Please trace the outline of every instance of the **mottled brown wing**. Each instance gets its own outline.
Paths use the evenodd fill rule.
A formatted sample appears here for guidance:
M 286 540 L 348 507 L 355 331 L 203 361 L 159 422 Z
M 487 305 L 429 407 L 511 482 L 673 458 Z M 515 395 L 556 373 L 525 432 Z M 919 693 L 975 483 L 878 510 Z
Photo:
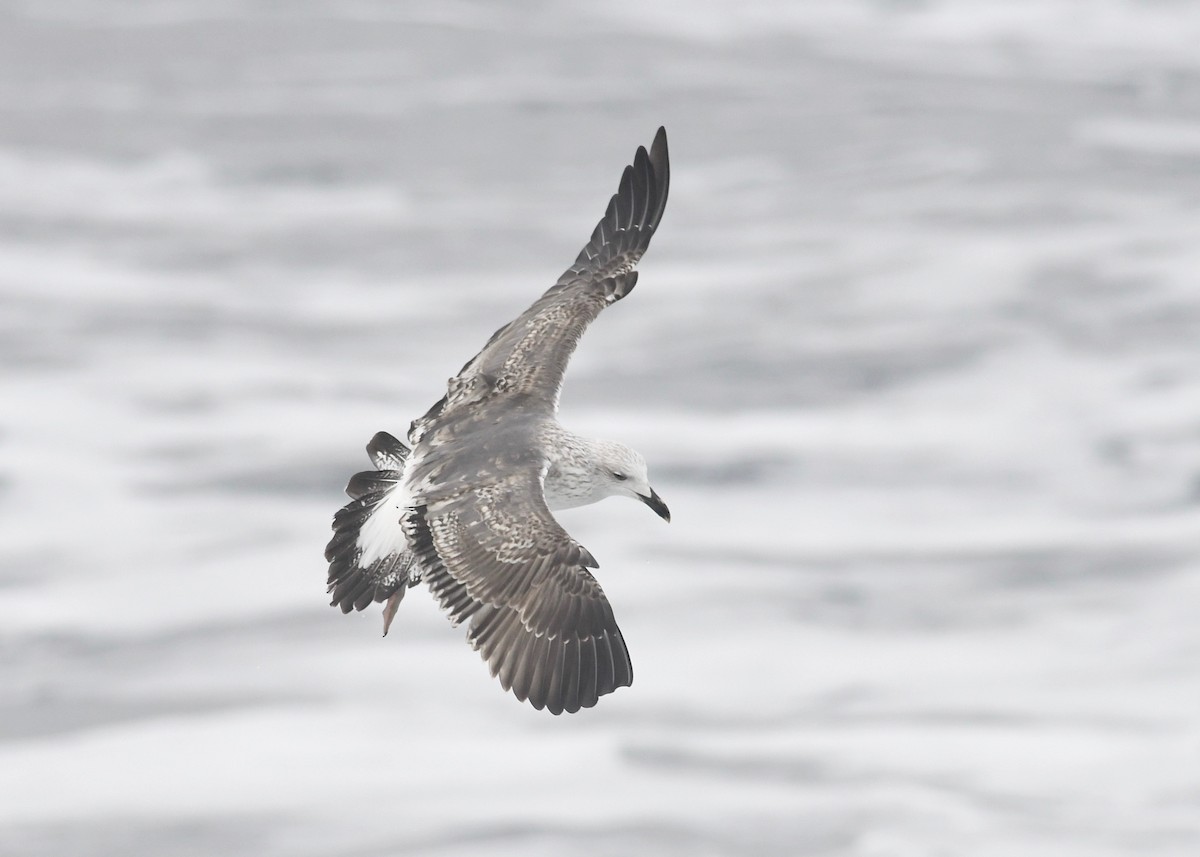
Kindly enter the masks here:
M 632 668 L 627 648 L 604 593 L 588 569 L 598 566 L 589 552 L 570 537 L 555 520 L 546 505 L 538 472 L 524 467 L 485 484 L 412 509 L 404 520 L 405 532 L 421 566 L 425 582 L 455 623 L 469 619 L 468 638 L 505 689 L 536 707 L 557 714 L 594 706 L 600 697 L 632 682 Z
M 619 188 L 575 263 L 522 315 L 495 333 L 479 354 L 465 365 L 451 388 L 469 386 L 474 378 L 482 377 L 490 391 L 500 395 L 526 395 L 551 411 L 556 407 L 563 374 L 582 333 L 603 308 L 630 293 L 637 280 L 635 266 L 647 248 L 665 209 L 669 186 L 669 162 L 665 129 L 659 129 L 649 151 L 639 146 L 632 164 L 625 168 Z M 455 405 L 453 395 L 446 407 Z

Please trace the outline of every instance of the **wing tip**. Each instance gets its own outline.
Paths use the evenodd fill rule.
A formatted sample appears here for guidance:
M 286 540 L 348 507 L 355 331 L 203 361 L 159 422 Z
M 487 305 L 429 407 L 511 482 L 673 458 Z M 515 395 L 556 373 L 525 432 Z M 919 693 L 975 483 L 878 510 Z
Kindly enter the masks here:
M 549 636 L 533 632 L 523 621 L 520 612 L 509 608 L 490 606 L 480 612 L 468 631 L 468 644 L 482 656 L 491 676 L 518 700 L 553 715 L 570 714 L 596 706 L 601 698 L 631 684 L 633 680 L 632 664 L 623 636 L 615 623 L 597 633 L 581 636 Z
M 610 199 L 604 215 L 597 224 L 589 240 L 577 257 L 575 263 L 559 280 L 559 286 L 576 278 L 587 275 L 602 280 L 608 277 L 623 278 L 634 268 L 649 245 L 665 210 L 669 189 L 669 156 L 665 126 L 660 126 L 649 149 L 639 146 L 631 163 L 624 168 L 617 191 Z M 626 296 L 632 288 L 631 282 L 614 289 L 613 300 Z

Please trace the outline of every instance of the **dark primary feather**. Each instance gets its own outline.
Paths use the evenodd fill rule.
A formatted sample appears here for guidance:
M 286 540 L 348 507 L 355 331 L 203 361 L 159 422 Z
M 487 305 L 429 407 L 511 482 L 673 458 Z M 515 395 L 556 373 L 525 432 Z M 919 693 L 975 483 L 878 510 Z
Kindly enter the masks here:
M 414 558 L 411 551 L 405 550 L 382 557 L 365 566 L 361 565 L 362 552 L 358 545 L 359 534 L 363 525 L 387 498 L 400 481 L 402 468 L 410 450 L 387 432 L 378 432 L 366 447 L 374 466 L 389 468 L 354 474 L 345 491 L 354 500 L 335 514 L 332 527 L 334 534 L 326 548 L 325 557 L 330 564 L 327 582 L 332 606 L 339 606 L 344 613 L 364 609 L 372 603 L 386 600 L 395 593 L 402 597 L 414 569 Z
M 665 129 L 660 127 L 649 152 L 639 147 L 632 165 L 625 168 L 617 193 L 611 199 L 605 214 L 594 230 L 588 243 L 579 254 L 575 262 L 546 294 L 551 295 L 579 281 L 599 282 L 629 274 L 647 248 L 665 209 L 669 187 L 669 163 Z M 625 290 L 614 289 L 616 300 L 632 290 L 636 276 Z

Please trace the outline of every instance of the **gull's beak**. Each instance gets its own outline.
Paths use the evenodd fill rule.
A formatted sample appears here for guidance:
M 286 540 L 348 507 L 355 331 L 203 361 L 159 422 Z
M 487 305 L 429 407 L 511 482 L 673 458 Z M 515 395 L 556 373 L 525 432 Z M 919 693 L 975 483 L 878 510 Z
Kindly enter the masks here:
M 670 512 L 667 506 L 652 488 L 649 497 L 639 494 L 638 496 L 646 505 L 667 522 L 670 522 Z

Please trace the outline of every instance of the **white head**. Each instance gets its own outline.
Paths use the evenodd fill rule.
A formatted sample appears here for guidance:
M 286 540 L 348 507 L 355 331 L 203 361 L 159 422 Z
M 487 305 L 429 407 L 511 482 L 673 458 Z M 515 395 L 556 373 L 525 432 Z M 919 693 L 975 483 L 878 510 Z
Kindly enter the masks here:
M 593 480 L 598 486 L 596 493 L 602 496 L 627 496 L 643 502 L 665 520 L 670 522 L 670 513 L 666 505 L 649 484 L 647 465 L 643 457 L 636 451 L 619 443 L 608 441 L 598 441 L 593 444 L 594 460 Z

